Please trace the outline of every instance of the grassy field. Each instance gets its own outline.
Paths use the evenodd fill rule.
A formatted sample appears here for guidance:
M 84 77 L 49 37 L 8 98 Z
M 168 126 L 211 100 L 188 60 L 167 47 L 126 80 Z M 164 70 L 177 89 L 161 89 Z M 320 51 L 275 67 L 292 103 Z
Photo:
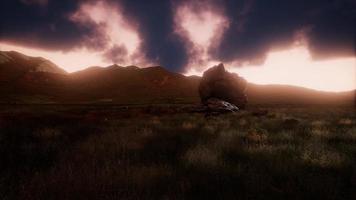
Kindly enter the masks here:
M 126 107 L 116 106 L 26 106 L 1 106 L 0 115 L 0 199 L 166 199 L 353 199 L 356 195 L 356 122 L 355 109 L 351 108 L 334 107 L 258 106 L 233 114 L 207 116 L 188 107 L 156 106 Z

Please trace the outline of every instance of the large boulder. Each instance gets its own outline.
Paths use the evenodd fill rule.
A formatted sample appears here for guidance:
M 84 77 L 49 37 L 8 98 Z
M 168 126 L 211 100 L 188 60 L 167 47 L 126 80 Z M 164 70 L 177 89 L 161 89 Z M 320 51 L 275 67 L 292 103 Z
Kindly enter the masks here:
M 201 100 L 204 105 L 208 105 L 211 98 L 222 100 L 232 104 L 236 106 L 241 109 L 245 107 L 247 103 L 247 97 L 245 93 L 246 85 L 246 80 L 239 76 L 235 73 L 231 73 L 225 70 L 224 66 L 221 62 L 221 64 L 210 68 L 204 72 L 202 79 L 199 86 L 199 92 Z

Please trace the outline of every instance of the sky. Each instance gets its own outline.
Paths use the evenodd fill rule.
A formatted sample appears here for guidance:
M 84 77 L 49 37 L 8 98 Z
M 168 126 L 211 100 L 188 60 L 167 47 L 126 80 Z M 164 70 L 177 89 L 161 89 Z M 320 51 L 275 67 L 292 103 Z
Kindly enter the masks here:
M 327 91 L 344 91 L 356 89 L 356 59 L 355 55 L 356 0 L 310 0 L 306 1 L 294 0 L 202 0 L 198 1 L 188 0 L 75 0 L 1 0 L 0 5 L 0 50 L 15 50 L 31 56 L 43 56 L 69 72 L 80 70 L 92 66 L 108 66 L 114 63 L 124 66 L 135 65 L 142 67 L 160 65 L 171 71 L 182 73 L 186 75 L 201 75 L 207 68 L 222 62 L 228 70 L 239 74 L 249 81 L 260 84 L 287 84 Z

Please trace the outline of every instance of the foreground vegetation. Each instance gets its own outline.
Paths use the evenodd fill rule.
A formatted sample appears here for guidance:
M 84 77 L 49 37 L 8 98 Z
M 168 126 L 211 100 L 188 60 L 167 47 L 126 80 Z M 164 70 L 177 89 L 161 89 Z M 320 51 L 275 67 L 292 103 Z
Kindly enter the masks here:
M 0 176 L 0 199 L 7 199 L 240 199 L 353 199 L 356 195 L 356 125 L 355 109 L 350 108 L 306 107 L 302 108 L 285 106 L 251 108 L 234 114 L 208 116 L 185 108 L 181 109 L 169 107 L 143 107 L 139 108 L 117 107 L 104 108 L 92 107 L 63 107 L 59 106 L 25 107 L 2 108 L 0 119 Z

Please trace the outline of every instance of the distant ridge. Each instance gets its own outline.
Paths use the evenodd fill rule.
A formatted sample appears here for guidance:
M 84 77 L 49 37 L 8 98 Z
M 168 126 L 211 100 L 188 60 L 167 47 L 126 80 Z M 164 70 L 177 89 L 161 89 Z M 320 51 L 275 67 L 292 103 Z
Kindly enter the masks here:
M 71 103 L 80 104 L 84 103 L 107 104 L 142 104 L 163 103 L 167 104 L 182 103 L 199 103 L 198 88 L 200 77 L 196 76 L 185 76 L 181 74 L 171 72 L 160 66 L 141 68 L 134 66 L 123 67 L 115 64 L 104 68 L 95 66 L 79 71 L 72 73 L 68 73 L 54 64 L 50 61 L 39 57 L 30 57 L 14 51 L 6 52 L 0 51 L 0 91 L 2 95 L 0 97 L 0 103 L 6 104 L 21 103 L 33 103 L 37 104 L 48 103 Z M 299 105 L 304 104 L 347 105 L 355 104 L 355 91 L 343 92 L 323 92 L 305 88 L 285 85 L 260 85 L 248 83 L 247 90 L 248 99 L 250 104 L 290 104 Z
M 12 70 L 14 71 L 31 72 L 46 72 L 62 74 L 67 74 L 67 72 L 56 65 L 52 62 L 44 58 L 40 57 L 30 57 L 15 51 L 0 51 L 0 64 L 1 68 L 0 69 L 0 73 L 4 73 L 4 70 L 9 70 L 10 72 L 7 73 L 11 73 L 11 69 Z

